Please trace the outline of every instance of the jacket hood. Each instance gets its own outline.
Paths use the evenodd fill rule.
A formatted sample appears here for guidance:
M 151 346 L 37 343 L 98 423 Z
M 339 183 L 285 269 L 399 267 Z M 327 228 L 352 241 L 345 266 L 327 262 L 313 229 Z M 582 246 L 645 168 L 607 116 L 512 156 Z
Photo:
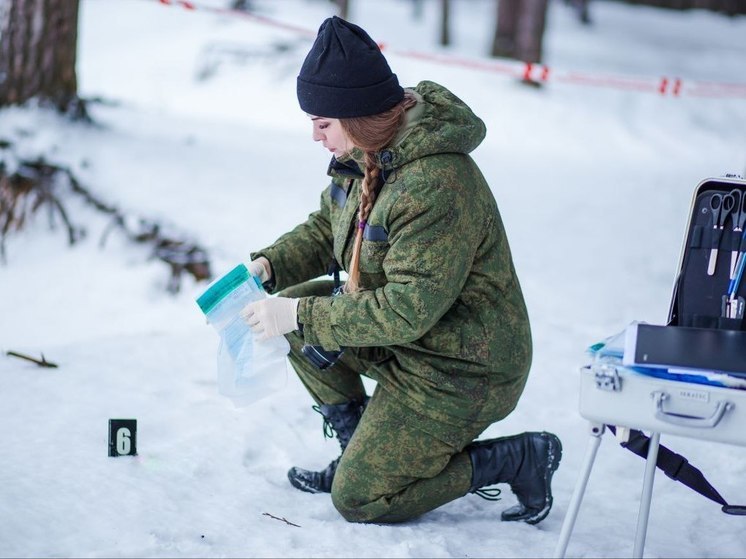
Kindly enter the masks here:
M 467 154 L 473 151 L 482 141 L 486 134 L 486 127 L 483 121 L 460 99 L 443 86 L 431 81 L 422 81 L 414 88 L 407 90 L 414 93 L 418 103 L 407 111 L 406 119 L 403 127 L 391 145 L 377 154 L 379 165 L 384 171 L 394 169 L 420 158 L 441 153 L 456 153 Z M 362 153 L 356 149 L 348 156 L 337 161 L 334 157 L 329 168 L 330 174 L 346 174 L 345 170 L 358 169 L 362 168 Z
M 412 90 L 417 98 L 417 105 L 408 111 L 404 127 L 389 149 L 393 156 L 394 166 L 398 166 L 419 158 L 440 153 L 458 153 L 467 154 L 473 151 L 482 141 L 486 134 L 486 127 L 483 121 L 460 99 L 443 86 L 429 81 L 422 81 Z

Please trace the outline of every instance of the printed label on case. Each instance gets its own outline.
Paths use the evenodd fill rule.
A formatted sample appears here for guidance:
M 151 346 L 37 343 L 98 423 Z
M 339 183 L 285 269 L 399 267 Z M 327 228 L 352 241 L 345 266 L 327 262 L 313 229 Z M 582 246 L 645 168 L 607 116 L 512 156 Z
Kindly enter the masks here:
M 702 391 L 690 389 L 680 389 L 678 392 L 678 396 L 683 399 L 696 401 L 704 403 L 709 402 L 709 393 L 705 391 Z

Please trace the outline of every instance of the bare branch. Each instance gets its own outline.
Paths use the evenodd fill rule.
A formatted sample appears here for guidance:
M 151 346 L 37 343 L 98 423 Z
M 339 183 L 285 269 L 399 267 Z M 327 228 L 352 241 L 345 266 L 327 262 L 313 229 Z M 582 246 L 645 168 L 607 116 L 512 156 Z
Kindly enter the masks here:
M 152 255 L 167 264 L 171 272 L 167 287 L 168 292 L 174 293 L 179 292 L 182 274 L 188 273 L 198 281 L 211 279 L 209 256 L 205 249 L 194 243 L 164 233 L 162 224 L 143 218 L 132 220 L 117 208 L 103 201 L 83 187 L 69 168 L 46 162 L 42 157 L 32 160 L 21 160 L 16 170 L 11 172 L 6 169 L 2 154 L 0 154 L 0 263 L 6 263 L 6 238 L 13 231 L 20 231 L 27 219 L 42 207 L 48 208 L 52 225 L 55 217 L 59 217 L 65 226 L 70 246 L 85 235 L 85 230 L 74 225 L 67 212 L 59 194 L 60 188 L 66 185 L 70 191 L 98 211 L 111 216 L 111 221 L 104 230 L 100 242 L 102 248 L 107 237 L 114 228 L 121 230 L 129 241 L 151 245 Z M 0 143 L 0 148 L 9 150 L 9 155 L 14 156 L 11 143 Z M 139 226 L 132 226 L 133 221 Z
M 281 518 L 275 516 L 269 513 L 265 512 L 262 514 L 273 519 L 281 521 L 291 526 L 298 527 L 302 527 L 289 521 L 283 517 Z
M 46 360 L 43 354 L 41 354 L 41 360 L 13 351 L 7 351 L 6 354 L 8 356 L 15 357 L 29 361 L 34 363 L 41 367 L 52 368 L 56 368 L 59 366 L 57 364 L 50 362 Z

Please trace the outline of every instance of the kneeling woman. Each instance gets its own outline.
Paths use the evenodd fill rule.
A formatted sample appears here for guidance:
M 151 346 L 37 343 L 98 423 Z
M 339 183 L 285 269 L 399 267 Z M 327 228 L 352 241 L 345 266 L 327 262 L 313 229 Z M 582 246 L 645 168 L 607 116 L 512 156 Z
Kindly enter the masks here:
M 320 209 L 272 245 L 251 255 L 250 270 L 277 296 L 249 305 L 243 313 L 259 337 L 286 335 L 291 344 L 290 360 L 328 425 L 335 430 L 344 452 L 322 472 L 293 468 L 287 473 L 293 486 L 308 492 L 330 492 L 334 504 L 346 520 L 358 522 L 396 522 L 410 519 L 473 491 L 489 497 L 481 488 L 498 483 L 509 484 L 519 503 L 502 513 L 502 519 L 536 523 L 546 517 L 552 505 L 551 478 L 561 459 L 561 443 L 553 433 L 535 432 L 475 442 L 482 431 L 514 410 L 529 373 L 532 352 L 529 320 L 501 218 L 492 192 L 469 153 L 483 141 L 486 126 L 460 99 L 440 85 L 426 81 L 411 89 L 403 89 L 376 44 L 360 27 L 335 17 L 325 20 L 300 72 L 296 85 L 300 106 L 311 118 L 314 139 L 334 153 L 328 171 L 332 181 L 321 195 Z M 330 267 L 348 271 L 348 280 L 341 289 L 330 281 L 308 281 L 328 273 Z M 361 374 L 377 381 L 371 398 L 366 395 Z

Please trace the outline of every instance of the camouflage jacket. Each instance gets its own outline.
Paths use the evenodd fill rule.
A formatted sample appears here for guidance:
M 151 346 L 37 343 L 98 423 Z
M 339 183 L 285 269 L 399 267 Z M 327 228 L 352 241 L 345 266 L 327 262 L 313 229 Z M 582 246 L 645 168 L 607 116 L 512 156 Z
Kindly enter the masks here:
M 527 312 L 497 205 L 490 188 L 469 153 L 481 143 L 486 131 L 484 123 L 458 98 L 437 83 L 423 81 L 414 90 L 419 103 L 407 112 L 407 121 L 392 145 L 376 155 L 385 179 L 366 224 L 360 259 L 361 291 L 333 297 L 302 297 L 297 310 L 306 343 L 328 349 L 385 347 L 388 358 L 374 366 L 369 375 L 403 395 L 406 402 L 427 415 L 450 421 L 475 421 L 483 416 L 498 419 L 512 410 L 524 385 L 531 361 L 531 336 Z M 333 257 L 346 271 L 350 263 L 362 175 L 354 160 L 333 162 L 329 170 L 332 181 L 321 195 L 321 207 L 303 223 L 251 257 L 266 256 L 272 264 L 276 291 L 325 274 Z M 441 413 L 432 413 L 432 399 L 439 400 Z M 492 412 L 479 414 L 485 404 Z

